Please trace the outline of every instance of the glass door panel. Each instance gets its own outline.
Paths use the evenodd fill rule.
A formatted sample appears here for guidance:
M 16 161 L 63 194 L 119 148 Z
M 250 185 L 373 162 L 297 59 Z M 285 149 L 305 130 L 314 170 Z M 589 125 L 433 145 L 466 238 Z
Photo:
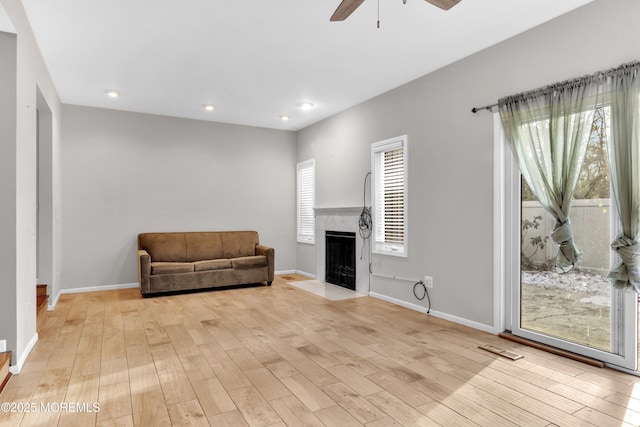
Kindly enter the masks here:
M 557 249 L 549 237 L 554 225 L 552 218 L 545 213 L 537 201 L 522 200 L 521 269 L 521 328 L 533 331 L 571 342 L 607 351 L 611 350 L 611 284 L 606 278 L 610 263 L 610 243 L 611 217 L 610 199 L 598 198 L 577 200 L 572 203 L 571 218 L 575 242 L 583 252 L 583 261 L 569 273 L 559 274 L 554 271 L 554 260 Z
M 519 188 L 513 189 L 518 193 L 519 207 L 513 215 L 519 215 L 519 235 L 520 255 L 514 270 L 518 276 L 513 294 L 513 333 L 537 341 L 633 370 L 637 368 L 637 319 L 638 311 L 636 294 L 613 289 L 606 277 L 610 267 L 616 260 L 610 248 L 610 242 L 619 231 L 618 215 L 611 199 L 606 139 L 608 134 L 609 108 L 600 108 L 597 112 L 584 162 L 571 205 L 570 215 L 575 244 L 583 251 L 583 260 L 570 272 L 561 274 L 554 272 L 554 261 L 559 248 L 550 238 L 555 222 L 538 202 L 524 180 Z

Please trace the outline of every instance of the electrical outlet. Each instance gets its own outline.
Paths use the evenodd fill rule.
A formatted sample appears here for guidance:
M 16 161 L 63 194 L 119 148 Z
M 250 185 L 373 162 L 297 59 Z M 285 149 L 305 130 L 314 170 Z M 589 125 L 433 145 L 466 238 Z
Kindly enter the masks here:
M 424 283 L 426 288 L 428 288 L 432 289 L 433 287 L 433 278 L 429 276 L 425 276 L 424 279 Z

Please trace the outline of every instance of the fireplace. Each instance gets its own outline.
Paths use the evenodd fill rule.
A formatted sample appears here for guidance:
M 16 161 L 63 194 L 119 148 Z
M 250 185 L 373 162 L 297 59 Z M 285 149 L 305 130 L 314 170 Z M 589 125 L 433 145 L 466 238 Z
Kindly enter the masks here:
M 356 236 L 354 232 L 328 231 L 325 232 L 325 245 L 326 249 L 325 264 L 325 281 L 329 283 L 335 284 L 352 290 L 356 290 L 356 269 L 355 250 Z

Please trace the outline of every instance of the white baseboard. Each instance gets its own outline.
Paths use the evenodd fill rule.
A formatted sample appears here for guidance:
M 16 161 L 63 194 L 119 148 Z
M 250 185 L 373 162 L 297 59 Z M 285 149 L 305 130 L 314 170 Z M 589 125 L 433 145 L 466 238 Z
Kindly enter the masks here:
M 9 370 L 12 375 L 16 375 L 20 374 L 21 370 L 25 363 L 28 356 L 33 349 L 36 344 L 38 340 L 38 335 L 36 332 L 25 348 L 23 353 L 18 361 L 16 365 L 10 366 Z
M 429 314 L 439 318 L 490 333 L 496 335 L 493 326 L 483 324 L 446 313 L 439 312 L 432 309 Z M 368 294 L 372 297 L 386 301 L 413 310 L 427 314 L 427 308 L 423 306 L 411 303 L 381 294 L 375 292 L 371 292 Z
M 277 275 L 291 274 L 295 274 L 296 272 L 296 270 L 284 270 L 280 271 L 275 271 L 274 274 Z
M 299 274 L 312 279 L 316 279 L 316 275 L 308 273 L 305 272 L 300 270 L 296 270 L 295 274 Z
M 48 311 L 54 310 L 57 304 L 59 299 L 62 294 L 68 294 L 90 292 L 94 292 L 114 290 L 125 289 L 138 288 L 140 284 L 136 283 L 121 284 L 111 285 L 97 286 L 81 288 L 62 289 L 51 302 L 48 306 Z

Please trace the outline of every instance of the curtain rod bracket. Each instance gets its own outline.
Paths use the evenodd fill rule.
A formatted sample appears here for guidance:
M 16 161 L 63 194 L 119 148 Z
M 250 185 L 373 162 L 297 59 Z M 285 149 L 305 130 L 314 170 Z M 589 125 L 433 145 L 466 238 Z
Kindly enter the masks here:
M 498 106 L 497 102 L 496 104 L 493 104 L 482 107 L 475 107 L 471 109 L 471 112 L 475 114 L 476 113 L 479 111 L 484 110 L 488 110 L 491 112 L 493 112 L 493 108 Z

